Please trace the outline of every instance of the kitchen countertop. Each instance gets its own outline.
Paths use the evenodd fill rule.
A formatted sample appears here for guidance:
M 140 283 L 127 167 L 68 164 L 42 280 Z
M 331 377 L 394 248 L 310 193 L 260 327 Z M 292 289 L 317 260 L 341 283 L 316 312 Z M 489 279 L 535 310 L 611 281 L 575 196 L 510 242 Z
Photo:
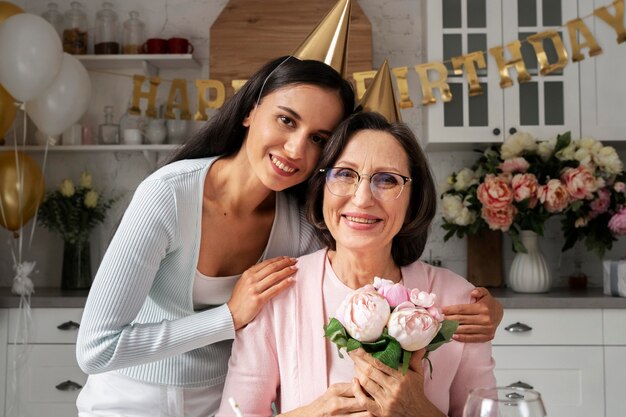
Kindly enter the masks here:
M 526 294 L 516 293 L 508 289 L 500 288 L 490 288 L 491 293 L 503 304 L 504 308 L 583 308 L 626 309 L 626 297 L 617 297 L 605 296 L 600 288 L 589 288 L 584 290 L 554 289 L 544 294 Z M 31 307 L 48 308 L 83 308 L 89 290 L 62 290 L 58 288 L 44 287 L 35 289 L 35 293 L 31 297 Z M 20 298 L 12 293 L 8 287 L 0 287 L 0 308 L 9 308 L 18 307 Z

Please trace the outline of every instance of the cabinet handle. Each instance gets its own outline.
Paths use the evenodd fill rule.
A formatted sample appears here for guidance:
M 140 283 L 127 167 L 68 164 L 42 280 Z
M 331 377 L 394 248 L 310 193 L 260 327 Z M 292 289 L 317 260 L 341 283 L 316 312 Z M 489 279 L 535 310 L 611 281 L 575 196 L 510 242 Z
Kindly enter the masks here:
M 497 136 L 500 135 L 501 131 L 499 128 L 494 128 L 493 130 L 493 134 Z
M 79 329 L 80 324 L 70 320 L 57 326 L 58 329 L 66 331 L 67 330 L 74 330 Z
M 513 127 L 512 126 L 509 130 L 509 133 L 512 135 L 516 133 L 517 133 L 517 129 Z
M 506 386 L 508 387 L 513 388 L 534 389 L 534 387 L 529 384 L 526 383 L 521 381 L 517 381 Z
M 79 390 L 83 388 L 83 386 L 73 381 L 69 380 L 67 380 L 55 386 L 56 389 L 62 391 L 74 391 Z
M 515 323 L 510 325 L 506 327 L 505 326 L 505 330 L 511 333 L 526 332 L 532 331 L 532 327 L 529 326 L 523 323 L 517 322 Z

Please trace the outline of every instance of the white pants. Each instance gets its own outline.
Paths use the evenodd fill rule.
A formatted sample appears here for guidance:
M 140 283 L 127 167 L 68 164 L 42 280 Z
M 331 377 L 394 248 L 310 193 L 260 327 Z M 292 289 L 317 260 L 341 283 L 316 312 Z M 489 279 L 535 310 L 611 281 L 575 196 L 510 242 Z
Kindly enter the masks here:
M 207 388 L 185 388 L 152 384 L 134 380 L 116 372 L 108 372 L 89 376 L 87 382 L 81 391 L 77 400 L 78 417 L 212 417 L 219 408 L 223 384 Z

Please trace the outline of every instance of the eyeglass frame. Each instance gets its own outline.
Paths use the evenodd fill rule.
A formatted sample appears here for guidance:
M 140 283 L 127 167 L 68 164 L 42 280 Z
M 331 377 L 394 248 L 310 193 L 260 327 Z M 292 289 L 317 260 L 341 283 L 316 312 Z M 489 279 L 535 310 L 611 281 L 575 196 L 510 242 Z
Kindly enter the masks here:
M 369 174 L 362 174 L 352 168 L 346 167 L 329 167 L 319 169 L 319 172 L 324 173 L 325 179 L 325 184 L 330 193 L 338 197 L 354 196 L 361 182 L 364 177 L 369 177 L 368 179 L 370 191 L 375 198 L 382 201 L 389 201 L 398 199 L 402 193 L 407 183 L 412 182 L 412 178 L 395 172 L 382 171 Z M 402 178 L 403 182 L 397 196 L 392 199 L 382 199 L 376 196 L 376 193 L 372 187 L 372 177 L 379 174 L 387 174 L 396 175 Z M 332 192 L 328 183 L 328 176 L 331 171 L 339 169 L 345 169 L 354 172 L 357 176 L 357 181 L 354 185 L 354 188 L 351 194 L 339 195 Z

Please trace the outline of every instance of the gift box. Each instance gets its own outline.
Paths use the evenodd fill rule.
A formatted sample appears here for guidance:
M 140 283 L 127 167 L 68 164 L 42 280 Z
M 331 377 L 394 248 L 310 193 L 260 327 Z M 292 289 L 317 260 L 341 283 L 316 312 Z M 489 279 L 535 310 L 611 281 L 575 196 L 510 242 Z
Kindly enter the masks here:
M 604 293 L 605 295 L 626 297 L 626 260 L 603 260 L 603 271 Z

